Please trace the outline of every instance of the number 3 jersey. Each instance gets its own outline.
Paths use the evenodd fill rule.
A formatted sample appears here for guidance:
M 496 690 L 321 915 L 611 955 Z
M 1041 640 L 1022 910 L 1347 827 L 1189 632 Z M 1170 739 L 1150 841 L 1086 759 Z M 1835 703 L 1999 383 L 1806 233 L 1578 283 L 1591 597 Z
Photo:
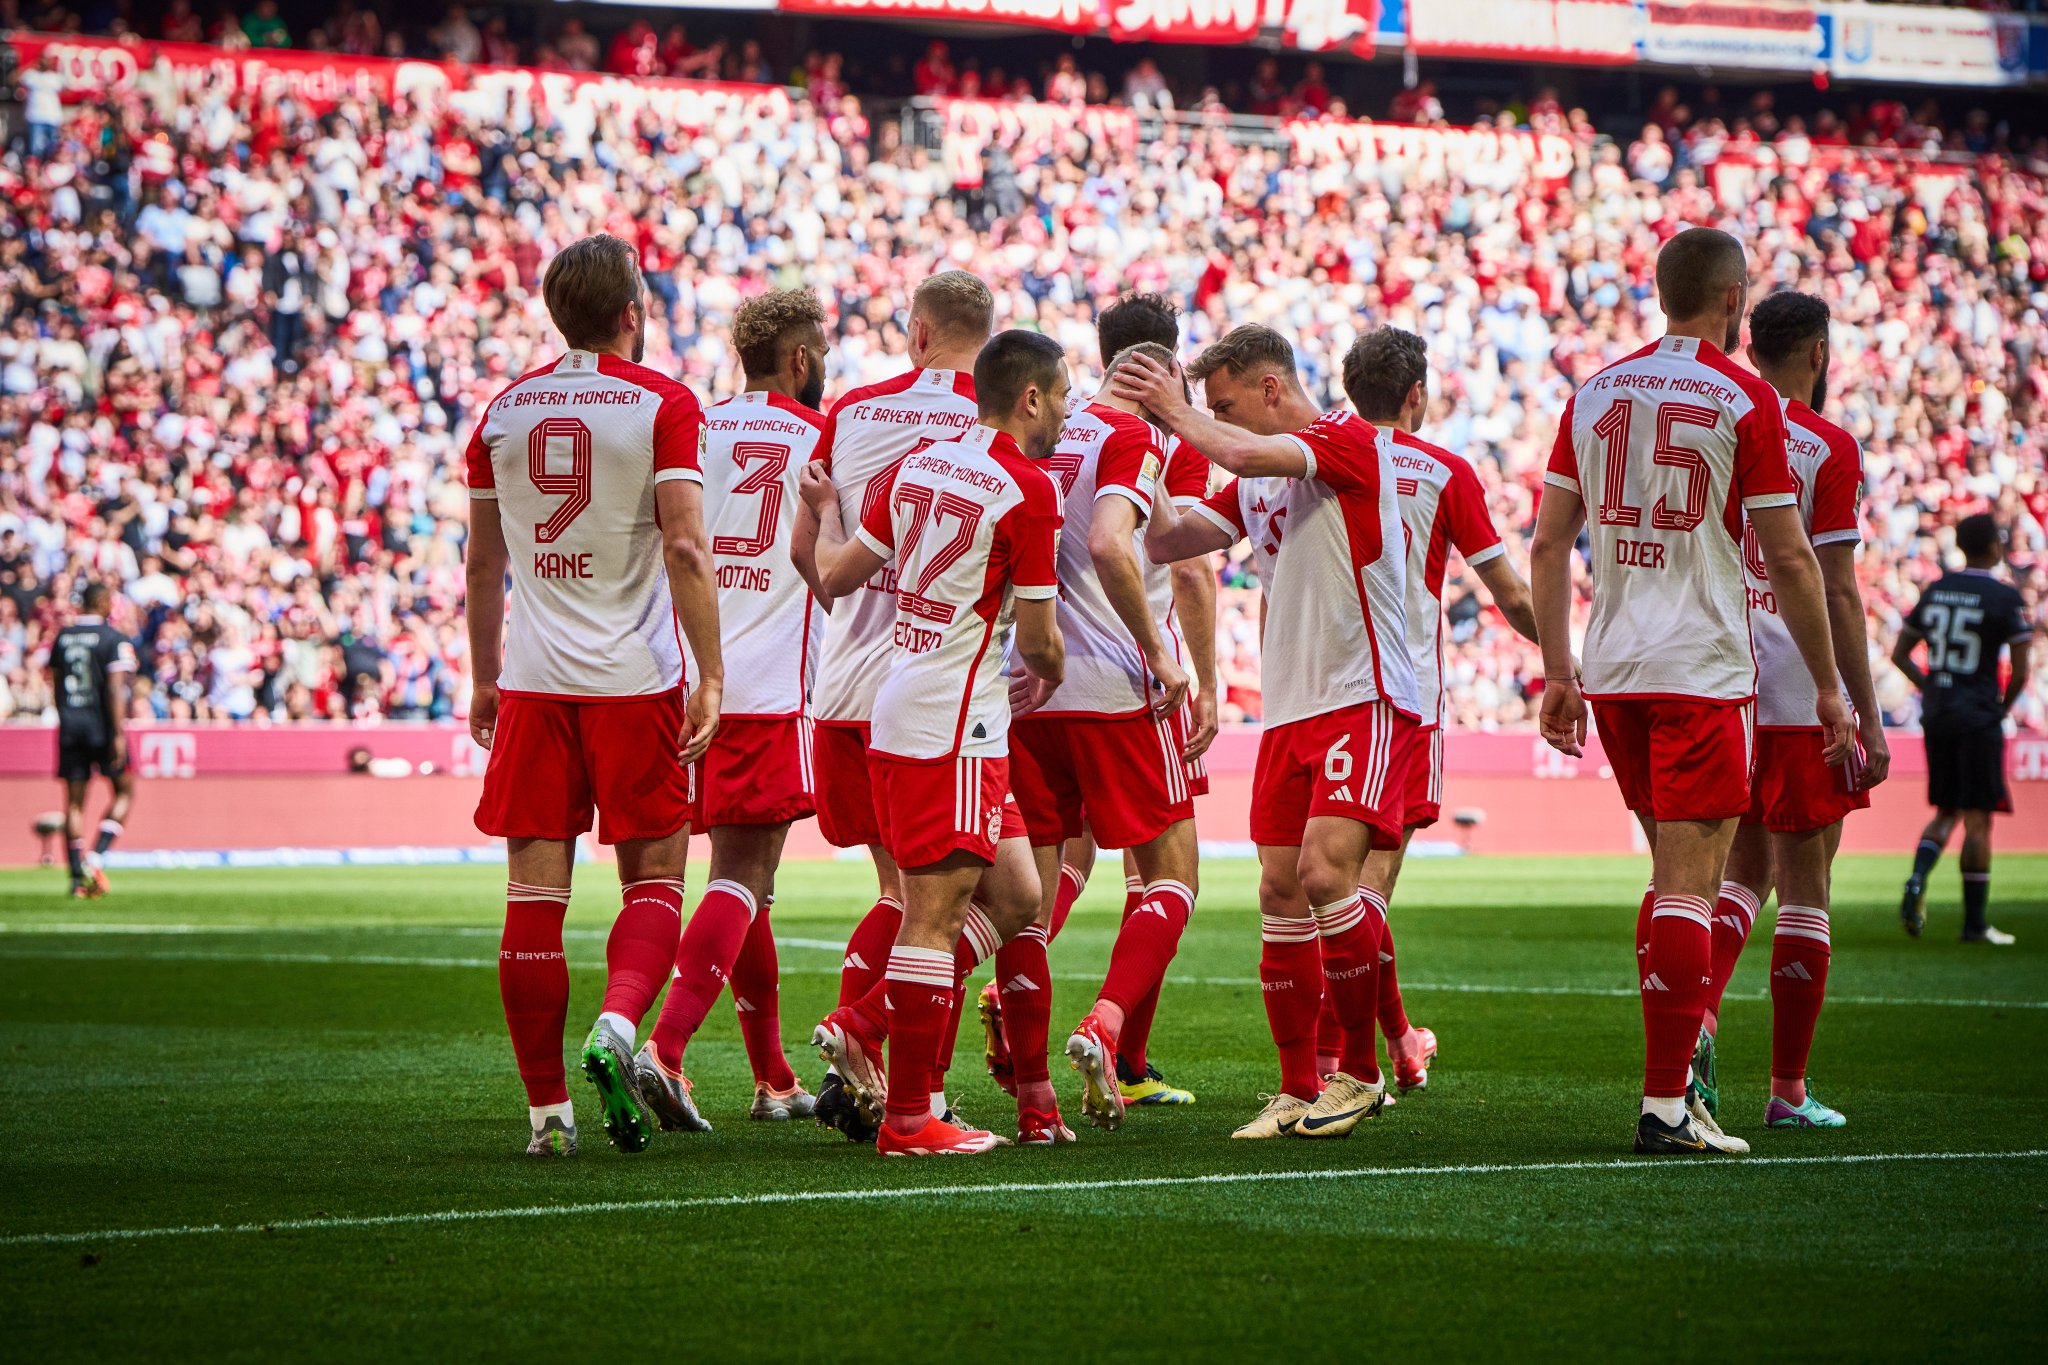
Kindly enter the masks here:
M 1566 405 L 1544 482 L 1580 495 L 1587 510 L 1593 609 L 1583 651 L 1584 691 L 1589 696 L 1748 701 L 1757 692 L 1743 568 L 1744 511 L 1797 503 L 1778 394 L 1709 344 L 1694 338 L 1667 337 L 1597 373 Z
M 893 563 L 897 588 L 891 654 L 873 706 L 869 748 L 886 757 L 916 761 L 1007 756 L 1010 707 L 1003 665 L 1014 620 L 1014 599 L 1049 600 L 1058 594 L 1057 559 L 1061 509 L 1059 491 L 1043 469 L 1025 457 L 1013 438 L 978 423 L 957 439 L 909 455 L 874 486 L 856 535 L 868 548 Z
M 1819 417 L 1804 403 L 1780 401 L 1787 427 L 1789 464 L 1796 484 L 1802 522 L 1814 546 L 1858 543 L 1862 467 L 1859 447 L 1848 433 Z M 1816 687 L 1782 618 L 1753 529 L 1745 527 L 1744 552 L 1751 629 L 1758 672 L 1756 725 L 1760 729 L 1819 729 Z
M 488 405 L 466 451 L 471 498 L 496 498 L 511 565 L 512 601 L 499 683 L 502 692 L 568 698 L 652 695 L 672 690 L 684 682 L 680 634 L 665 573 L 654 495 L 656 482 L 678 479 L 701 482 L 702 410 L 687 387 L 643 366 L 609 355 L 573 350 L 514 382 Z
M 745 392 L 707 408 L 702 458 L 706 524 L 716 565 L 721 639 L 726 671 L 722 714 L 734 718 L 790 718 L 807 711 L 824 615 L 788 556 L 799 500 L 796 489 L 799 472 L 812 459 L 824 421 L 819 413 L 779 393 Z

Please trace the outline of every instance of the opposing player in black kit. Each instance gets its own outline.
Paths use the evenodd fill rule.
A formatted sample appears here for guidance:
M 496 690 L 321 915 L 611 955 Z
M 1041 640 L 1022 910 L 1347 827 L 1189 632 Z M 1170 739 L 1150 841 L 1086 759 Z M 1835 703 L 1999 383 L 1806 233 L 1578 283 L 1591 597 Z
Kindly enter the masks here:
M 1906 931 L 1917 937 L 1923 928 L 1926 881 L 1960 815 L 1965 830 L 1960 860 L 1964 898 L 1963 941 L 2010 945 L 2013 937 L 1987 924 L 1992 813 L 2013 811 L 2004 765 L 2004 718 L 2028 685 L 2032 631 L 2019 590 L 1993 575 L 2004 557 L 2003 531 L 1991 514 L 1977 514 L 1959 522 L 1955 539 L 1967 567 L 1945 575 L 1925 591 L 1903 627 L 1892 653 L 1893 662 L 1922 693 L 1924 738 L 1929 774 L 1929 802 L 1937 809 L 1919 843 L 1899 911 Z M 2010 647 L 2011 671 L 2002 689 L 1999 683 L 1999 655 Z M 1914 662 L 1914 649 L 1925 641 L 1926 668 Z
M 106 623 L 111 594 L 104 585 L 93 584 L 82 594 L 82 613 L 55 635 L 49 659 L 58 714 L 57 776 L 65 784 L 65 831 L 72 898 L 99 898 L 108 888 L 100 859 L 122 831 L 133 802 L 133 778 L 129 769 L 123 716 L 137 659 L 130 641 Z M 101 822 L 94 848 L 88 854 L 83 845 L 84 808 L 90 777 L 96 770 L 114 786 L 113 800 Z

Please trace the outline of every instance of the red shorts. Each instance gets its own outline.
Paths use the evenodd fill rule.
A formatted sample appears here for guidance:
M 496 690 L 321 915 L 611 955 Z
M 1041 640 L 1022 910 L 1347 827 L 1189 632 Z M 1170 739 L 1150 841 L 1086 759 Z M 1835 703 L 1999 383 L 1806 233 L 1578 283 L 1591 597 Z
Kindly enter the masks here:
M 1176 752 L 1184 752 L 1196 728 L 1192 706 L 1184 703 L 1171 722 Z M 1209 778 L 1204 757 L 1183 763 L 1188 793 L 1191 797 L 1206 796 L 1209 791 Z
M 935 761 L 908 761 L 875 754 L 870 759 L 883 845 L 899 867 L 912 870 L 933 864 L 961 850 L 992 864 L 999 839 L 1025 837 L 1024 821 L 1009 791 L 1009 758 L 957 758 Z
M 665 838 L 685 828 L 691 817 L 690 773 L 679 761 L 686 724 L 684 693 L 679 690 L 648 697 L 578 700 L 522 695 L 503 696 L 475 823 L 483 834 L 509 838 L 572 839 L 591 829 L 593 806 L 598 814 L 598 839 L 603 843 Z
M 868 728 L 865 724 L 817 723 L 813 733 L 812 751 L 814 801 L 820 832 L 834 846 L 843 848 L 860 847 L 883 842 L 877 815 L 877 799 L 871 780 L 867 748 Z
M 1870 807 L 1869 793 L 1856 790 L 1855 781 L 1861 775 L 1861 750 L 1845 764 L 1830 766 L 1824 762 L 1825 736 L 1820 730 L 1760 730 L 1756 733 L 1751 806 L 1742 823 L 1759 824 L 1774 833 L 1805 833 L 1825 829 L 1844 819 L 1848 813 Z
M 1262 735 L 1256 762 L 1250 817 L 1250 834 L 1256 845 L 1300 846 L 1308 819 L 1317 816 L 1337 816 L 1361 822 L 1371 828 L 1373 848 L 1397 848 L 1401 845 L 1408 767 L 1417 733 L 1416 722 L 1383 701 L 1374 701 L 1269 728 Z
M 1046 846 L 1081 835 L 1085 825 L 1102 848 L 1125 849 L 1149 843 L 1174 824 L 1193 817 L 1192 799 L 1173 724 L 1145 714 L 1132 717 L 1027 716 L 1012 724 L 1010 780 L 1033 846 Z
M 1593 715 L 1605 754 L 1629 810 L 1659 821 L 1708 821 L 1741 817 L 1749 809 L 1753 711 L 1751 703 L 1646 697 L 1592 701 Z
M 1441 813 L 1444 748 L 1444 733 L 1440 726 L 1418 736 L 1408 769 L 1405 824 L 1410 829 L 1428 828 L 1437 822 Z
M 780 825 L 811 816 L 815 810 L 811 757 L 812 722 L 804 717 L 781 718 L 735 718 L 722 720 L 710 747 L 693 774 L 696 802 L 692 814 L 693 829 L 732 825 Z

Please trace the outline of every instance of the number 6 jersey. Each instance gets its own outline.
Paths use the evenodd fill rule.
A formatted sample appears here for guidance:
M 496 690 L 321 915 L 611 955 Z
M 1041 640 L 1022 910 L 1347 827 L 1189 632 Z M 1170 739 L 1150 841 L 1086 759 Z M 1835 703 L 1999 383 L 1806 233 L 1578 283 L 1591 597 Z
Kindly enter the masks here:
M 702 410 L 686 386 L 619 357 L 574 350 L 515 381 L 488 405 L 466 451 L 470 497 L 496 499 L 511 565 L 512 599 L 499 683 L 502 693 L 567 698 L 653 696 L 683 684 L 683 657 L 655 514 L 655 483 L 678 478 L 701 483 Z

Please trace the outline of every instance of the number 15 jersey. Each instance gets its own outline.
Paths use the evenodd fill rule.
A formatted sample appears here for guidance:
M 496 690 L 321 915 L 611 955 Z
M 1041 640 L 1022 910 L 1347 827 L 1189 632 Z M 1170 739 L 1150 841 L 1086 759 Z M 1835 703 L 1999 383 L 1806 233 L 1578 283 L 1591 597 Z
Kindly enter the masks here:
M 569 699 L 644 696 L 672 691 L 684 682 L 680 635 L 665 573 L 654 495 L 655 483 L 679 478 L 701 483 L 702 410 L 687 387 L 652 370 L 610 355 L 573 350 L 514 382 L 489 403 L 466 451 L 467 476 L 472 499 L 496 499 L 511 566 L 512 599 L 499 684 L 502 692 Z
M 1743 563 L 1744 510 L 1796 505 L 1798 493 L 1788 463 L 1784 421 L 1776 392 L 1703 340 L 1669 336 L 1600 371 L 1566 404 L 1544 482 L 1581 496 L 1586 509 L 1592 583 L 1592 614 L 1584 648 L 1584 691 L 1589 697 L 1747 701 L 1757 692 Z

